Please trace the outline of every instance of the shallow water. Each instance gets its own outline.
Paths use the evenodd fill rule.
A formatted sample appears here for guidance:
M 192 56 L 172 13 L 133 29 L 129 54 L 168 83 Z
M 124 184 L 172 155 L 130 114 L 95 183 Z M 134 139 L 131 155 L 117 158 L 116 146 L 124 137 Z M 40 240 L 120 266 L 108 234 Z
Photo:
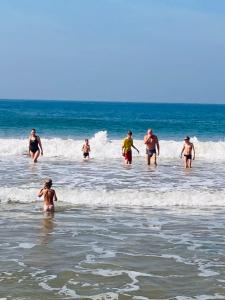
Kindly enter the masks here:
M 43 215 L 40 211 L 40 205 L 8 205 L 3 206 L 0 213 L 1 250 L 0 255 L 0 279 L 1 285 L 0 296 L 9 299 L 76 299 L 225 299 L 225 243 L 224 236 L 225 218 L 224 209 L 202 209 L 198 210 L 183 208 L 166 209 L 140 208 L 105 208 L 71 207 L 59 206 L 54 216 Z
M 28 300 L 77 299 L 112 300 L 131 299 L 138 300 L 155 299 L 200 300 L 225 299 L 225 241 L 224 237 L 225 219 L 225 163 L 224 120 L 225 106 L 178 105 L 90 103 L 2 101 L 0 105 L 0 290 L 0 300 Z M 47 216 L 42 213 L 42 200 L 37 198 L 37 193 L 46 177 L 51 177 L 59 199 L 54 216 Z M 160 139 L 161 151 L 157 167 L 146 166 L 143 136 L 149 126 L 153 127 Z M 33 164 L 27 155 L 28 146 L 27 135 L 32 127 L 37 127 L 43 143 L 44 153 L 37 164 Z M 140 155 L 134 152 L 133 166 L 125 166 L 121 153 L 121 140 L 128 128 L 134 130 L 134 142 L 140 151 Z M 185 170 L 179 156 L 183 144 L 182 139 L 187 133 L 191 136 L 196 148 L 196 159 L 191 170 Z M 83 162 L 81 149 L 83 141 L 88 135 L 90 137 L 91 149 L 91 161 Z

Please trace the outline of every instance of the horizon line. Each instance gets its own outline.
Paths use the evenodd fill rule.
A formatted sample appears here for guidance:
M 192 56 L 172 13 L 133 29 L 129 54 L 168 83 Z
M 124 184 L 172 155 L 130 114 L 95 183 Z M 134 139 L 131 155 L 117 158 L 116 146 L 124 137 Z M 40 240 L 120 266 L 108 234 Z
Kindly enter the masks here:
M 108 100 L 104 100 L 88 99 L 84 100 L 76 99 L 55 99 L 51 98 L 47 99 L 27 98 L 0 98 L 0 101 L 30 101 L 39 102 L 43 101 L 62 102 L 78 102 L 107 103 L 120 103 L 147 104 L 181 104 L 188 105 L 186 104 L 199 105 L 225 105 L 225 102 L 205 102 L 201 102 L 193 100 L 191 101 L 180 102 L 167 100 L 159 101 L 155 101 L 139 100 L 141 101 L 135 100 Z

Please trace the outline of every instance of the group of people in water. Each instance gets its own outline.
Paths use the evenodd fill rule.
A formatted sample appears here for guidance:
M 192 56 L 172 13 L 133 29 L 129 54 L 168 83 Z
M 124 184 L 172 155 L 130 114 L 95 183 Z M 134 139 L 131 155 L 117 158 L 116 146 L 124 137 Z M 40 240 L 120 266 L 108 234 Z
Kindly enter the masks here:
M 144 137 L 144 143 L 146 147 L 146 159 L 148 165 L 152 164 L 157 165 L 157 158 L 160 154 L 160 147 L 158 137 L 154 134 L 152 129 L 148 129 L 147 133 Z M 52 179 L 46 180 L 43 188 L 39 191 L 38 196 L 40 197 L 44 196 L 44 211 L 49 212 L 54 211 L 54 201 L 57 201 L 56 191 L 52 189 Z M 29 138 L 29 153 L 34 163 L 36 163 L 40 155 L 43 155 L 43 149 L 40 137 L 36 134 L 36 130 L 32 128 Z M 181 151 L 180 158 L 184 158 L 184 168 L 192 168 L 192 162 L 195 158 L 195 151 L 194 144 L 190 141 L 190 137 L 186 136 L 184 139 L 184 143 L 183 147 Z M 132 164 L 132 148 L 136 150 L 139 154 L 139 150 L 135 147 L 132 136 L 132 132 L 129 130 L 126 137 L 124 139 L 122 145 L 122 155 L 124 158 L 126 164 Z M 91 149 L 90 147 L 89 140 L 86 138 L 82 147 L 83 157 L 86 161 L 89 159 Z
M 149 166 L 152 162 L 155 165 L 157 165 L 157 156 L 159 156 L 160 152 L 160 148 L 158 138 L 157 136 L 153 134 L 153 130 L 152 129 L 148 129 L 147 133 L 144 137 L 144 143 L 146 147 L 146 153 L 147 163 Z M 195 158 L 195 151 L 194 144 L 190 142 L 190 137 L 186 136 L 184 139 L 184 143 L 183 147 L 181 151 L 180 158 L 184 157 L 184 164 L 185 168 L 191 168 L 192 166 L 192 162 Z M 139 151 L 134 145 L 131 131 L 128 131 L 127 137 L 123 140 L 122 149 L 122 155 L 124 156 L 126 164 L 131 164 L 132 162 L 132 148 L 134 148 L 139 154 Z

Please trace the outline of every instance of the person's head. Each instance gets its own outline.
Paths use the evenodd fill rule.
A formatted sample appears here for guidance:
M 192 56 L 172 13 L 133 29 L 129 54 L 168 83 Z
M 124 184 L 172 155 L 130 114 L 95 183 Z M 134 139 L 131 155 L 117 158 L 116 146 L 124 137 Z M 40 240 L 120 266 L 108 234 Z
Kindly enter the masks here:
M 51 188 L 52 184 L 52 180 L 50 179 L 46 179 L 44 183 L 44 187 L 47 188 Z
M 184 139 L 184 140 L 186 143 L 190 142 L 190 137 L 188 136 L 187 135 Z
M 36 129 L 33 128 L 31 131 L 31 135 L 33 136 L 36 135 Z
M 89 140 L 87 139 L 85 139 L 85 144 L 88 144 L 89 142 Z
M 147 133 L 150 137 L 153 133 L 153 130 L 152 129 L 148 129 Z
M 132 135 L 132 131 L 129 130 L 127 134 L 129 138 L 130 137 L 131 139 Z

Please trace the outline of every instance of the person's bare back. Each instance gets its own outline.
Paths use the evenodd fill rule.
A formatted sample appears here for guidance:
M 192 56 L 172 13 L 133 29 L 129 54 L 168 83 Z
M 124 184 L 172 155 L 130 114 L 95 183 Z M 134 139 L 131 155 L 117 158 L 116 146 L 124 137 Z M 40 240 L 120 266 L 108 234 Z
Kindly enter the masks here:
M 57 201 L 57 198 L 55 190 L 51 188 L 52 184 L 52 182 L 53 181 L 49 180 L 45 182 L 45 186 L 39 192 L 38 196 L 41 197 L 43 196 L 44 198 L 44 211 L 54 211 L 54 201 Z

